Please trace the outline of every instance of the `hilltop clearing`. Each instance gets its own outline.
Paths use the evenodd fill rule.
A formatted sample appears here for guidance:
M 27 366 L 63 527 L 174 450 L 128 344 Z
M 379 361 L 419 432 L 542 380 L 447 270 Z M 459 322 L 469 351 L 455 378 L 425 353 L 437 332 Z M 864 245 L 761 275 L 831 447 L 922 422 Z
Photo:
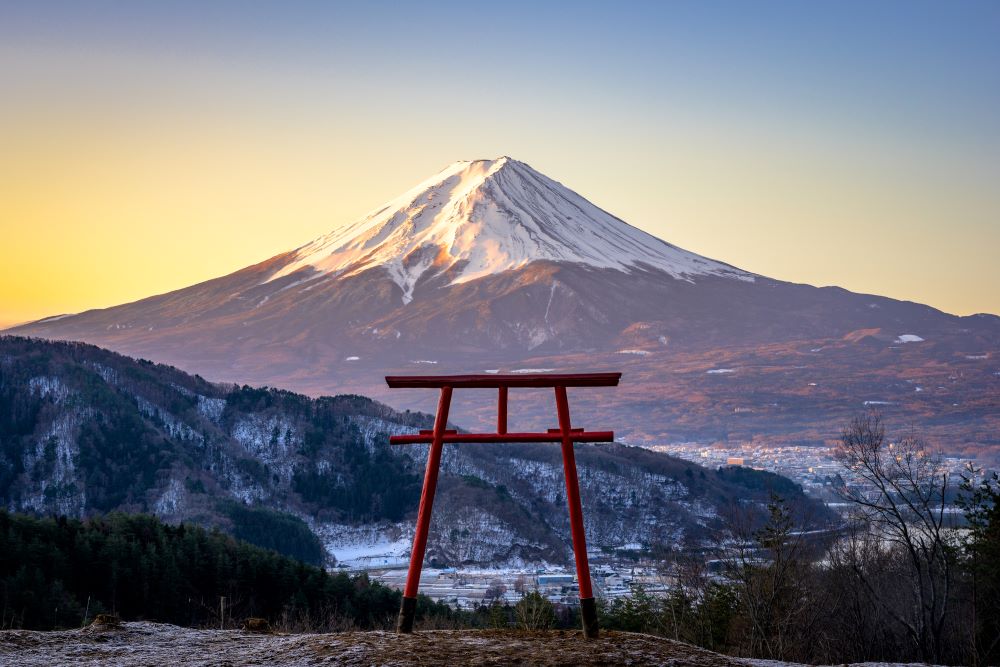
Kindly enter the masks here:
M 637 633 L 603 632 L 599 640 L 583 641 L 580 631 L 438 630 L 399 635 L 385 631 L 326 634 L 255 634 L 234 630 L 196 630 L 154 623 L 125 623 L 114 629 L 103 629 L 93 626 L 80 630 L 49 632 L 25 631 L 0 631 L 0 663 L 7 660 L 20 665 L 78 665 L 104 663 L 126 666 L 168 663 L 176 665 L 304 665 L 325 664 L 348 665 L 482 665 L 486 664 L 563 665 L 668 665 L 738 667 L 785 667 L 794 663 L 746 660 L 725 656 L 676 641 Z

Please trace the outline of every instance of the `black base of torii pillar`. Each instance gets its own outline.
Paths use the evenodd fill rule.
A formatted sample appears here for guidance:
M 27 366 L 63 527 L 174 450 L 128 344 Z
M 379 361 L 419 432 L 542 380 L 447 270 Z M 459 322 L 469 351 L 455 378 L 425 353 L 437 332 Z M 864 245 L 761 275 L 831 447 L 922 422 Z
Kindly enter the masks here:
M 552 442 L 561 444 L 571 531 L 580 595 L 581 614 L 584 636 L 593 639 L 600 634 L 589 568 L 574 448 L 575 442 L 610 442 L 614 440 L 613 431 L 588 431 L 572 428 L 566 388 L 617 386 L 621 373 L 586 373 L 580 374 L 457 375 L 445 376 L 390 376 L 385 379 L 390 388 L 439 388 L 440 396 L 433 429 L 414 435 L 390 436 L 390 444 L 430 444 L 410 562 L 396 629 L 398 633 L 411 633 L 415 617 L 420 575 L 425 552 L 442 451 L 443 443 L 489 443 Z M 457 388 L 498 388 L 498 408 L 497 431 L 493 433 L 462 434 L 447 430 L 448 415 L 453 391 Z M 554 388 L 558 428 L 542 432 L 507 433 L 507 392 L 511 388 Z

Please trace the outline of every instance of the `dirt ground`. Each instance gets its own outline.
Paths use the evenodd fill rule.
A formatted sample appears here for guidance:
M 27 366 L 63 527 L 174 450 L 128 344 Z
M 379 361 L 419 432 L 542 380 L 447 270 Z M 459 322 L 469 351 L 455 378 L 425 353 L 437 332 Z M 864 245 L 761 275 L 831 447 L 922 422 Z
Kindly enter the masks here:
M 10 630 L 0 632 L 0 664 L 7 665 L 196 665 L 497 665 L 587 666 L 594 665 L 654 665 L 746 667 L 749 663 L 669 640 L 641 634 L 604 631 L 598 640 L 584 640 L 580 631 L 548 631 L 544 632 L 447 630 L 418 632 L 411 635 L 399 635 L 389 632 L 351 632 L 332 634 L 255 634 L 234 630 L 196 630 L 161 624 L 139 622 L 122 624 L 117 627 L 48 632 Z
M 108 665 L 138 667 L 280 665 L 285 666 L 330 665 L 364 666 L 441 665 L 452 667 L 475 665 L 603 666 L 607 665 L 693 667 L 806 667 L 795 663 L 734 658 L 656 636 L 603 630 L 598 640 L 585 640 L 580 631 L 452 630 L 421 631 L 407 636 L 382 631 L 323 634 L 260 634 L 236 630 L 196 630 L 163 624 L 136 622 L 107 625 L 94 624 L 84 629 L 46 632 L 14 630 L 0 631 L 0 667 L 83 665 Z M 934 666 L 879 663 L 861 663 L 845 667 L 930 667 Z

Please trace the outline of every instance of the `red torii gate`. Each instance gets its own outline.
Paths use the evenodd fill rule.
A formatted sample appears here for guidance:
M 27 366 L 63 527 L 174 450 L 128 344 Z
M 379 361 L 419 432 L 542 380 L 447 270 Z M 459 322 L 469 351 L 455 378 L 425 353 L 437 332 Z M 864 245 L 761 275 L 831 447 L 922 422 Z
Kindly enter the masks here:
M 412 633 L 420 576 L 426 545 L 443 443 L 484 443 L 557 442 L 561 444 L 573 546 L 576 564 L 584 635 L 588 638 L 597 637 L 599 632 L 588 562 L 581 501 L 573 446 L 575 442 L 610 442 L 614 440 L 614 431 L 588 431 L 571 426 L 566 388 L 617 386 L 622 373 L 584 373 L 580 374 L 515 374 L 416 376 L 386 376 L 389 388 L 439 388 L 440 396 L 433 430 L 421 430 L 419 434 L 390 436 L 390 445 L 430 444 L 409 567 L 396 629 L 398 633 Z M 509 388 L 545 388 L 554 387 L 559 428 L 541 432 L 508 433 L 507 428 L 507 401 Z M 497 429 L 495 433 L 460 433 L 446 428 L 453 390 L 459 388 L 498 388 Z

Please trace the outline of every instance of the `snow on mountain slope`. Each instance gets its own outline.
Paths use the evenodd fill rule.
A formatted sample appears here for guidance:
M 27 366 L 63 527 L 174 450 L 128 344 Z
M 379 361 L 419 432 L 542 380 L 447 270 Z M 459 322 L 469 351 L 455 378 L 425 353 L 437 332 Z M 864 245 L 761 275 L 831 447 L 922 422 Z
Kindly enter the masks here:
M 693 276 L 725 276 L 753 282 L 754 275 L 673 246 L 623 222 L 552 179 L 507 156 L 493 160 L 459 161 L 362 219 L 297 249 L 294 260 L 270 277 L 270 281 L 310 267 L 324 274 L 352 275 L 377 266 L 384 266 L 403 291 L 403 302 L 410 302 L 416 283 L 425 273 L 447 271 L 452 285 L 523 266 L 537 260 L 565 261 L 627 271 L 644 265 L 690 281 Z

